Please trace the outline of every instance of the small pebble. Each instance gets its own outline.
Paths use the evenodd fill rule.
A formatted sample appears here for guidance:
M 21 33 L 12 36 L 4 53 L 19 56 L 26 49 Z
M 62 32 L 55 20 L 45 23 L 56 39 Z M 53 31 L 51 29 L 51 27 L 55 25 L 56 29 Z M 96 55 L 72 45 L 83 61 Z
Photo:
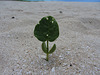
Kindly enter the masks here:
M 70 51 L 66 51 L 67 54 L 70 54 Z
M 59 58 L 62 58 L 61 54 L 60 56 L 59 54 Z
M 18 39 L 18 37 L 15 38 Z
M 55 75 L 55 68 L 54 66 L 51 70 L 50 75 Z
M 39 56 L 44 59 L 47 57 L 44 55 Z
M 54 67 L 50 70 L 53 72 L 55 72 L 55 67 Z
M 26 62 L 26 60 L 23 60 L 23 62 Z
M 63 66 L 67 66 L 67 63 L 63 63 Z
M 65 58 L 61 55 L 59 55 L 59 58 L 62 60 Z
M 28 54 L 30 52 L 27 50 L 26 49 L 25 54 Z
M 26 67 L 25 63 L 24 65 L 23 63 L 23 67 Z
M 15 17 L 12 17 L 13 20 Z
M 62 11 L 59 11 L 59 13 L 62 13 Z
M 42 69 L 42 68 L 43 67 L 39 68 Z
M 32 61 L 31 64 L 34 64 L 34 61 Z
M 72 66 L 72 64 L 69 65 Z
M 13 69 L 12 69 L 13 71 L 15 70 Z
M 58 64 L 61 65 L 61 63 Z

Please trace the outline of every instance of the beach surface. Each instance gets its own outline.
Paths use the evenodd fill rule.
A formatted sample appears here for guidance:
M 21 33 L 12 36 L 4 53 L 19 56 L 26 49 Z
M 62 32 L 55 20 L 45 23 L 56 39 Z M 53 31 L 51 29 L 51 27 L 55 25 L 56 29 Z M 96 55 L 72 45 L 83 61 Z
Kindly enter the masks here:
M 0 75 L 100 75 L 100 3 L 98 2 L 99 3 L 94 2 L 90 3 L 82 2 L 84 3 L 78 2 L 30 2 L 10 1 L 0 1 Z M 49 43 L 50 47 L 51 48 L 54 43 L 56 44 L 57 48 L 55 52 L 53 54 L 49 55 L 49 60 L 48 62 L 44 59 L 46 55 L 42 52 L 41 46 L 42 42 L 38 41 L 33 34 L 34 28 L 41 18 L 45 16 L 49 16 L 49 15 L 54 17 L 57 21 L 59 25 L 59 28 L 60 34 L 57 40 L 54 41 Z

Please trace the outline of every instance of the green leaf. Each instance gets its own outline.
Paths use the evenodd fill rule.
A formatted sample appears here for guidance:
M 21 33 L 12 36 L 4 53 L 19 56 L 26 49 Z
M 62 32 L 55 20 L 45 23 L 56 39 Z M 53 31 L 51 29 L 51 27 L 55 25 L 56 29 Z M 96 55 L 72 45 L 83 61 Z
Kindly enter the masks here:
M 42 49 L 44 53 L 47 53 L 47 50 L 45 42 L 43 42 L 42 45 Z
M 40 23 L 36 25 L 34 30 L 34 34 L 37 39 L 43 42 L 48 40 L 48 41 L 52 42 L 57 39 L 57 38 L 59 35 L 59 29 L 57 21 L 51 16 L 46 16 L 48 17 L 44 17 L 38 22 Z
M 55 43 L 49 52 L 49 54 L 53 53 L 56 49 L 56 45 Z

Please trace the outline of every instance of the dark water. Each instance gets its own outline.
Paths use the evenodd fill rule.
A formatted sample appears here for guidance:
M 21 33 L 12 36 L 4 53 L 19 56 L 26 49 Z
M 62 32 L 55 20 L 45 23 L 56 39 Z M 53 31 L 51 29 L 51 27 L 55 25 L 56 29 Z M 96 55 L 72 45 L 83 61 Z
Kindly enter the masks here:
M 24 1 L 59 1 L 72 2 L 100 2 L 100 0 L 21 0 Z

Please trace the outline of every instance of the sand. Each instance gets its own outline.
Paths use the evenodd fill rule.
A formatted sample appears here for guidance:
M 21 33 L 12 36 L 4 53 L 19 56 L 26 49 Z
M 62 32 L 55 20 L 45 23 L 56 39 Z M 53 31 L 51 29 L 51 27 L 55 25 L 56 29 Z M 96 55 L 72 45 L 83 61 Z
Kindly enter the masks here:
M 0 75 L 100 75 L 100 3 L 89 3 L 82 2 L 84 3 L 78 2 L 28 2 L 8 1 L 0 1 Z M 49 42 L 50 48 L 54 43 L 58 46 L 55 52 L 49 56 L 49 60 L 48 62 L 44 59 L 45 55 L 42 50 L 41 47 L 41 43 L 43 42 L 38 41 L 33 34 L 34 26 L 38 23 L 41 18 L 50 15 L 54 17 L 55 17 L 59 25 L 60 33 L 59 38 L 53 42 Z

